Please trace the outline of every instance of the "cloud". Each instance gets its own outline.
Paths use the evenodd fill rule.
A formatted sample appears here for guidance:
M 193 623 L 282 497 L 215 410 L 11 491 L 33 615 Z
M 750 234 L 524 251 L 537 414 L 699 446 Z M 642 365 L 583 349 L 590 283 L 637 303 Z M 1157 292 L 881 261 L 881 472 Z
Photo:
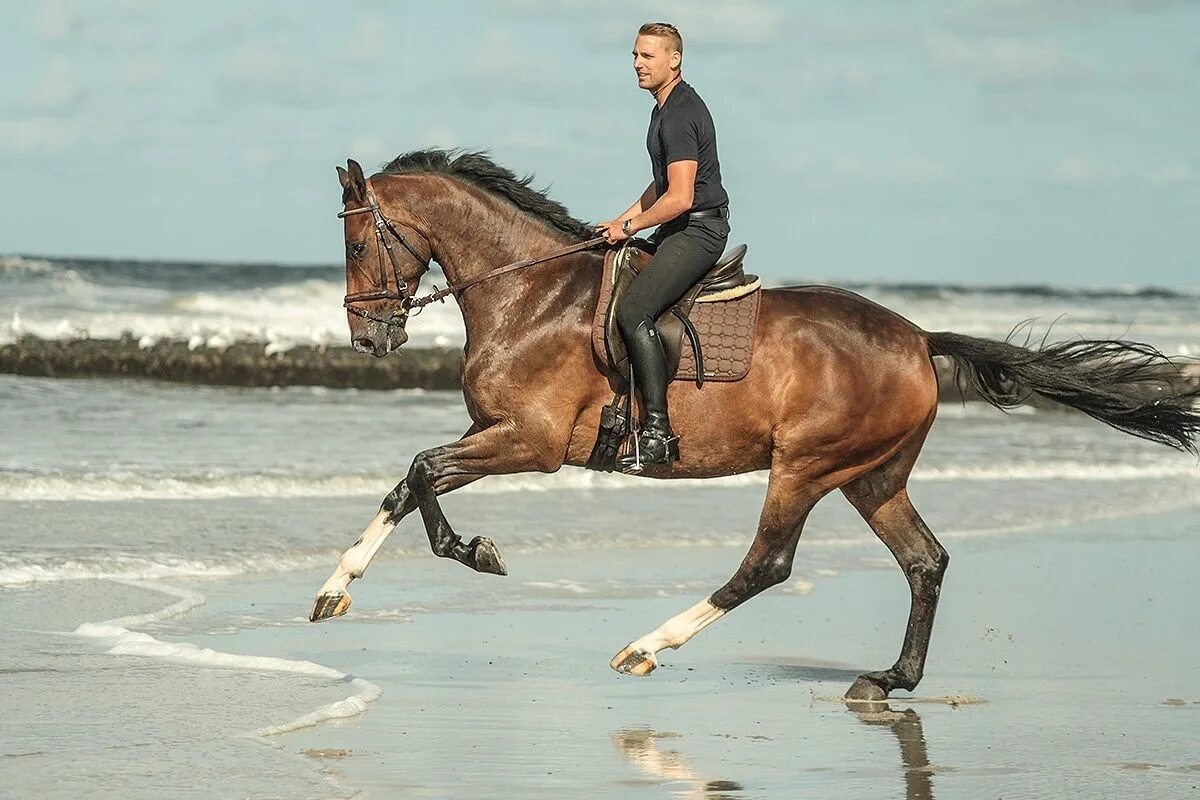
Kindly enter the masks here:
M 730 2 L 726 0 L 668 0 L 655 5 L 654 14 L 667 19 L 678 27 L 687 41 L 714 44 L 752 44 L 776 39 L 781 33 L 782 24 L 789 15 L 783 6 L 752 0 Z M 646 7 L 640 3 L 635 3 L 640 10 Z
M 953 30 L 974 34 L 1007 35 L 1042 32 L 1083 25 L 1110 15 L 1135 12 L 1150 13 L 1191 4 L 1195 0 L 976 0 L 954 6 L 946 13 L 946 23 Z
M 667 21 L 675 25 L 683 35 L 686 49 L 688 43 L 744 45 L 776 40 L 783 35 L 785 21 L 793 14 L 786 4 L 766 2 L 762 0 L 661 0 L 651 6 L 642 0 L 615 0 L 603 6 L 583 0 L 506 0 L 501 5 L 511 13 L 518 12 L 541 17 L 553 15 L 573 28 L 591 31 L 596 40 L 604 42 L 627 41 L 631 43 L 640 24 L 647 21 Z
M 1084 156 L 1078 155 L 1072 155 L 1063 159 L 1051 168 L 1049 179 L 1052 184 L 1065 187 L 1086 188 L 1092 188 L 1112 181 L 1115 177 L 1114 171 Z
M 1014 38 L 998 37 L 971 39 L 953 35 L 941 34 L 928 36 L 925 42 L 925 55 L 934 67 L 946 72 L 960 74 L 986 87 L 1007 88 L 1037 85 L 1067 85 L 1081 83 L 1095 76 L 1096 70 L 1091 64 L 1051 46 Z
M 68 3 L 57 0 L 46 0 L 37 5 L 32 18 L 34 31 L 45 40 L 53 43 L 64 42 L 72 38 L 78 34 L 82 27 L 81 19 Z
M 392 148 L 384 144 L 383 140 L 375 134 L 368 133 L 359 135 L 352 140 L 348 147 L 347 155 L 368 166 L 376 164 L 381 164 L 395 157 L 396 153 L 391 152 Z
M 84 87 L 79 83 L 71 66 L 67 59 L 60 56 L 52 58 L 46 69 L 30 88 L 28 94 L 29 107 L 39 112 L 49 114 L 61 114 L 72 113 L 77 110 L 87 93 Z
M 127 52 L 152 48 L 158 43 L 156 36 L 158 26 L 153 23 L 158 9 L 156 4 L 139 0 L 121 0 L 105 3 L 103 9 L 97 9 L 95 4 L 70 3 L 59 0 L 42 0 L 32 14 L 32 27 L 35 33 L 52 46 L 77 52 L 84 49 Z M 81 6 L 89 7 L 86 13 L 78 11 Z
M 1183 163 L 1172 163 L 1150 171 L 1146 176 L 1147 182 L 1154 186 L 1161 187 L 1179 186 L 1192 183 L 1196 177 L 1190 165 Z
M 27 156 L 50 155 L 62 152 L 75 145 L 80 139 L 80 126 L 77 121 L 45 117 L 30 117 L 22 119 L 0 119 L 0 151 L 14 155 Z
M 817 157 L 800 154 L 791 154 L 782 160 L 780 167 L 790 174 L 798 177 L 810 185 L 835 186 L 861 185 L 917 188 L 943 183 L 950 177 L 950 171 L 944 163 L 924 156 L 904 156 L 870 159 L 848 154 Z
M 269 43 L 245 43 L 227 55 L 219 67 L 216 78 L 217 89 L 228 101 L 257 106 L 279 106 L 300 109 L 327 108 L 335 104 L 357 102 L 379 88 L 373 81 L 365 79 L 349 80 L 320 62 L 300 54 L 285 53 Z

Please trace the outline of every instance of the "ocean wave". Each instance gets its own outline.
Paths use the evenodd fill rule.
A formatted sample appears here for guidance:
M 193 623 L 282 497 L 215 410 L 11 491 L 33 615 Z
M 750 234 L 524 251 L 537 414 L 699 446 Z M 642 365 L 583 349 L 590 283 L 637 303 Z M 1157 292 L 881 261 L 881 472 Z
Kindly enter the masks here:
M 0 256 L 0 274 L 11 275 L 39 275 L 51 273 L 55 270 L 55 266 L 50 260 L 39 258 L 30 258 L 19 256 Z
M 346 283 L 312 278 L 272 287 L 239 290 L 213 289 L 141 298 L 123 298 L 109 290 L 80 298 L 83 289 L 73 290 L 76 307 L 63 307 L 60 302 L 51 303 L 37 292 L 12 303 L 8 318 L 0 323 L 0 343 L 14 342 L 27 335 L 50 341 L 89 339 L 106 340 L 134 338 L 149 346 L 160 341 L 184 341 L 216 349 L 238 342 L 262 343 L 278 350 L 301 344 L 344 345 L 350 336 L 342 303 Z M 466 335 L 456 304 L 429 306 L 408 328 L 413 345 L 461 345 Z
M 250 733 L 255 736 L 269 736 L 317 725 L 328 720 L 351 717 L 363 713 L 368 705 L 382 695 L 380 687 L 368 681 L 313 662 L 275 657 L 234 654 L 201 647 L 187 642 L 166 642 L 148 634 L 129 629 L 180 616 L 203 604 L 205 598 L 197 593 L 160 584 L 147 586 L 135 584 L 176 598 L 176 602 L 160 610 L 142 615 L 124 617 L 79 625 L 73 634 L 98 641 L 108 647 L 107 654 L 150 658 L 186 666 L 286 673 L 319 678 L 346 684 L 354 690 L 352 694 L 285 723 L 263 727 Z
M 0 557 L 0 587 L 20 587 L 34 584 L 94 580 L 107 580 L 123 582 L 169 579 L 218 579 L 256 573 L 273 573 L 325 567 L 336 562 L 340 552 L 332 548 L 279 554 L 275 553 L 233 553 L 203 558 L 190 558 L 162 554 L 150 556 L 120 555 L 89 558 L 19 557 Z
M 366 496 L 382 498 L 403 474 L 348 474 L 308 475 L 291 473 L 210 471 L 192 474 L 169 474 L 122 470 L 105 473 L 92 471 L 40 473 L 21 471 L 0 471 L 0 501 L 98 501 Z M 983 466 L 969 464 L 917 467 L 911 478 L 916 481 L 1025 481 L 1068 480 L 1088 482 L 1179 479 L 1200 480 L 1200 467 L 1182 457 L 1168 462 L 1098 464 L 1086 461 L 1033 461 Z M 516 492 L 575 491 L 606 491 L 618 489 L 678 490 L 766 485 L 769 474 L 764 471 L 711 479 L 682 479 L 649 482 L 636 476 L 602 473 L 571 467 L 550 474 L 534 473 L 490 476 L 457 491 L 464 494 L 502 494 Z

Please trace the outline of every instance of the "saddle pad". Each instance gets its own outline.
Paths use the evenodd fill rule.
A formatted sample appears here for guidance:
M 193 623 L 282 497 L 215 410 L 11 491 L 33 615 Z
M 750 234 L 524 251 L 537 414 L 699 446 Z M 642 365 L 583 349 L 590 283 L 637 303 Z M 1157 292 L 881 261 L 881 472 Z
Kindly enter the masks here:
M 688 317 L 697 330 L 704 358 L 705 380 L 734 381 L 744 378 L 749 369 L 761 297 L 761 284 L 757 284 L 749 293 L 731 300 L 716 302 L 695 303 Z M 606 255 L 592 331 L 593 350 L 599 363 L 609 369 L 613 368 L 605 342 L 605 320 L 612 293 L 614 262 L 617 252 L 610 250 Z M 695 358 L 689 337 L 683 336 L 681 358 L 674 380 L 697 380 Z
M 761 290 L 756 290 L 739 298 L 725 301 L 696 303 L 688 316 L 699 334 L 705 371 L 704 379 L 715 381 L 736 381 L 745 377 L 749 370 L 761 298 Z M 685 335 L 676 380 L 693 380 L 697 379 L 695 359 L 690 339 Z

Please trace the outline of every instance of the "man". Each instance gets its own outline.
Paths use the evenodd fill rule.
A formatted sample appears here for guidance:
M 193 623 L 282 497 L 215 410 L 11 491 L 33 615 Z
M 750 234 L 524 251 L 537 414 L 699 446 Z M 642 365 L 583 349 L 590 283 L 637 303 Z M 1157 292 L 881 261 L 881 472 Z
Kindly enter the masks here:
M 597 226 L 613 245 L 644 229 L 659 226 L 649 239 L 658 246 L 654 257 L 633 282 L 616 311 L 617 322 L 630 359 L 632 378 L 641 392 L 645 414 L 638 442 L 641 464 L 663 464 L 678 460 L 678 438 L 671 429 L 666 405 L 667 365 L 655 322 L 717 263 L 728 239 L 728 196 L 722 187 L 714 124 L 706 105 L 692 87 L 681 79 L 683 44 L 678 29 L 667 23 L 647 23 L 640 28 L 632 51 L 639 87 L 650 92 L 657 102 L 651 113 L 647 142 L 654 178 L 637 201 L 618 217 Z M 632 454 L 618 461 L 622 470 L 629 472 L 640 468 Z

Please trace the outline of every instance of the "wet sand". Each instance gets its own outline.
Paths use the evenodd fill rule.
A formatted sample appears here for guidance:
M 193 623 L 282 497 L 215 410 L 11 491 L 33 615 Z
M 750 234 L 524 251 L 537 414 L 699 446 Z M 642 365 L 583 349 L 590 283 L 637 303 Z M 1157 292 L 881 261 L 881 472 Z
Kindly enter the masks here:
M 860 670 L 888 667 L 899 648 L 907 612 L 907 587 L 879 546 L 880 569 L 821 575 L 772 591 L 729 615 L 677 652 L 663 652 L 661 669 L 645 679 L 617 676 L 606 665 L 613 652 L 722 581 L 742 553 L 727 547 L 513 554 L 508 579 L 473 575 L 455 564 L 423 560 L 385 561 L 358 584 L 351 616 L 324 625 L 279 628 L 268 646 L 288 657 L 307 657 L 371 679 L 384 693 L 362 716 L 276 737 L 287 752 L 307 754 L 365 797 L 908 797 L 1055 797 L 1069 790 L 1083 797 L 1194 797 L 1200 784 L 1200 650 L 1195 635 L 1200 540 L 1194 515 L 1184 513 L 1090 523 L 1044 535 L 1036 532 L 997 539 L 949 539 L 952 557 L 925 679 L 914 698 L 898 696 L 885 708 L 858 714 L 836 700 Z M 263 581 L 259 613 L 294 613 L 324 575 L 288 575 L 289 598 L 278 581 Z M 211 646 L 246 649 L 254 643 L 234 635 Z

